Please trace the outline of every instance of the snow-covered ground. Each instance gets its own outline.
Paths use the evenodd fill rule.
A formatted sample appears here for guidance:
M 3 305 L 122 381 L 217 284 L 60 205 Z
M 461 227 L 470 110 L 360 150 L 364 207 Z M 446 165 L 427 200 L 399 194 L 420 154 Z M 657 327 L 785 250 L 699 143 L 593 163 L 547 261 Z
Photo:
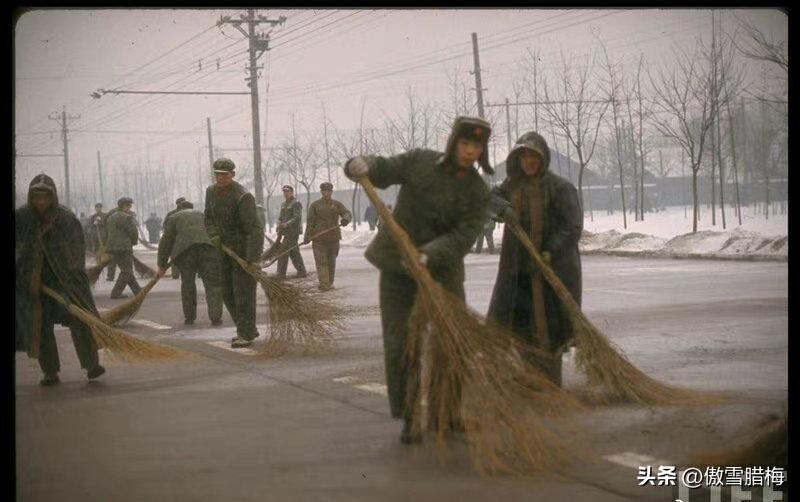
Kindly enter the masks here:
M 595 210 L 593 221 L 587 211 L 584 220 L 584 234 L 580 243 L 581 252 L 589 253 L 623 254 L 674 257 L 700 257 L 785 260 L 788 256 L 788 215 L 771 215 L 767 221 L 763 215 L 754 215 L 751 208 L 745 208 L 743 212 L 742 225 L 738 226 L 738 220 L 732 213 L 727 215 L 727 227 L 724 231 L 718 217 L 717 225 L 712 226 L 709 212 L 703 210 L 697 233 L 691 234 L 691 208 L 684 214 L 684 207 L 668 207 L 657 213 L 645 213 L 645 221 L 633 221 L 632 215 L 628 216 L 627 229 L 623 228 L 621 212 L 610 215 Z M 343 229 L 342 245 L 361 248 L 366 247 L 375 235 L 365 224 L 356 231 Z M 496 244 L 500 244 L 504 225 L 498 225 L 494 233 Z

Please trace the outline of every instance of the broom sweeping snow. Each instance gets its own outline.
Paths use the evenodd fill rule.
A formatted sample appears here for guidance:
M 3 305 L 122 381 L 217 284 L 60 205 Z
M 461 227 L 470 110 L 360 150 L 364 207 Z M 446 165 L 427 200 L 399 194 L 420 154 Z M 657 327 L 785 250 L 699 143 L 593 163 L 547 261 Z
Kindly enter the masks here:
M 86 269 L 86 273 L 89 280 L 91 286 L 94 286 L 105 268 L 111 261 L 111 256 L 101 251 L 96 256 L 97 260 L 97 264 Z
M 721 400 L 721 395 L 668 386 L 650 377 L 633 365 L 583 313 L 555 272 L 546 264 L 523 229 L 516 222 L 507 222 L 508 227 L 527 250 L 538 268 L 568 311 L 574 328 L 577 345 L 576 360 L 577 366 L 586 373 L 590 388 L 606 390 L 605 394 L 594 398 L 607 402 L 629 402 L 647 405 L 670 404 L 706 404 Z
M 101 315 L 102 319 L 108 324 L 112 326 L 125 323 L 137 314 L 146 296 L 153 288 L 160 278 L 157 274 L 130 300 L 113 308 Z M 168 262 L 166 269 L 171 266 L 171 262 Z
M 189 353 L 175 348 L 144 341 L 112 327 L 93 314 L 74 304 L 65 300 L 59 293 L 42 284 L 41 288 L 44 293 L 63 305 L 72 314 L 88 326 L 99 347 L 108 349 L 113 356 L 129 361 L 141 361 L 163 359 L 170 359 L 189 356 Z
M 222 243 L 221 249 L 238 263 L 242 269 L 258 281 L 268 298 L 270 321 L 270 338 L 259 352 L 261 356 L 270 357 L 283 354 L 294 346 L 302 348 L 305 354 L 329 347 L 334 333 L 343 329 L 344 311 L 327 300 L 311 293 L 310 290 L 271 278 L 242 258 Z
M 156 271 L 146 264 L 139 260 L 134 254 L 133 259 L 133 264 L 136 271 L 141 277 L 150 279 L 156 276 Z
M 459 298 L 443 288 L 420 263 L 416 247 L 383 203 L 369 179 L 363 176 L 359 181 L 379 213 L 402 254 L 407 270 L 417 284 L 417 296 L 410 322 L 405 364 L 409 370 L 407 405 L 412 411 L 412 431 L 421 432 L 425 418 L 423 402 L 427 400 L 428 428 L 436 431 L 437 446 L 443 458 L 446 452 L 445 433 L 454 424 L 462 423 L 475 469 L 482 474 L 545 472 L 555 471 L 576 452 L 575 447 L 563 442 L 560 435 L 567 429 L 566 413 L 582 409 L 576 399 L 559 388 L 524 355 L 543 355 L 534 348 L 524 344 L 511 332 L 493 324 L 488 324 Z

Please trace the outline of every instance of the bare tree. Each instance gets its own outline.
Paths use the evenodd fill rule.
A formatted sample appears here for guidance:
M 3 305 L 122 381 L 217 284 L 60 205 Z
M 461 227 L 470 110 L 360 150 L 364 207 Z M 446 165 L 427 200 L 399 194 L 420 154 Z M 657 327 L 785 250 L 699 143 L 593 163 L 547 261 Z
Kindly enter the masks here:
M 691 54 L 679 48 L 675 67 L 669 72 L 662 69 L 656 78 L 648 72 L 651 87 L 653 91 L 656 110 L 661 111 L 664 115 L 654 114 L 653 123 L 661 134 L 677 142 L 688 158 L 692 172 L 693 217 L 692 232 L 696 233 L 699 214 L 699 204 L 697 179 L 708 134 L 713 124 L 714 114 L 713 93 L 710 87 L 710 72 L 702 64 L 699 57 L 700 47 L 699 42 Z
M 754 60 L 772 63 L 782 70 L 788 78 L 788 49 L 783 42 L 778 42 L 770 33 L 769 37 L 754 25 L 753 23 L 739 17 L 734 14 L 739 27 L 744 31 L 746 38 L 744 42 L 735 44 L 740 53 L 746 57 Z
M 583 174 L 594 153 L 603 118 L 609 106 L 609 100 L 601 99 L 601 91 L 592 85 L 596 57 L 595 53 L 585 60 L 585 66 L 573 68 L 562 52 L 561 57 L 562 63 L 558 78 L 564 82 L 563 94 L 553 93 L 545 79 L 543 86 L 545 97 L 544 110 L 566 137 L 569 144 L 575 148 L 579 163 L 578 188 L 581 205 L 583 208 Z
M 282 167 L 288 174 L 295 183 L 300 185 L 306 190 L 306 209 L 310 204 L 310 193 L 316 179 L 318 171 L 322 164 L 319 159 L 316 142 L 312 139 L 304 144 L 298 136 L 296 126 L 296 117 L 294 113 L 291 116 L 291 137 L 290 141 L 282 143 L 278 151 L 283 158 Z
M 611 109 L 611 120 L 613 140 L 615 144 L 613 149 L 616 162 L 620 185 L 621 202 L 623 221 L 623 228 L 627 230 L 627 223 L 626 206 L 623 169 L 623 149 L 622 144 L 623 132 L 623 128 L 620 108 L 622 95 L 624 92 L 624 84 L 621 77 L 621 66 L 613 62 L 609 56 L 607 49 L 604 43 L 600 42 L 600 46 L 603 52 L 604 58 L 601 63 L 601 68 L 606 73 L 599 78 L 604 85 L 605 96 L 609 101 Z

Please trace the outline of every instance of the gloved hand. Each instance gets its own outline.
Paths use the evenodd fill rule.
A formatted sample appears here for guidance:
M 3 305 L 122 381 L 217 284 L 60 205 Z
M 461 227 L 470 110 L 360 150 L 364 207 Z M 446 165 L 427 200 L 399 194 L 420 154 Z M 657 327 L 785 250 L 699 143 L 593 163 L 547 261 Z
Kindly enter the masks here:
M 502 214 L 504 221 L 519 224 L 519 216 L 512 206 L 508 206 Z
M 157 273 L 157 277 L 161 278 L 162 277 L 166 274 L 166 268 L 164 267 L 159 267 Z
M 362 157 L 358 156 L 351 159 L 345 166 L 344 171 L 346 176 L 353 181 L 357 181 L 362 177 L 367 175 L 369 170 L 369 165 Z
M 211 237 L 210 239 L 213 245 L 218 248 L 221 249 L 221 245 L 222 245 L 221 241 L 221 237 L 218 235 Z
M 345 227 L 349 225 L 350 222 L 348 220 L 342 219 L 340 223 L 341 228 L 342 227 Z

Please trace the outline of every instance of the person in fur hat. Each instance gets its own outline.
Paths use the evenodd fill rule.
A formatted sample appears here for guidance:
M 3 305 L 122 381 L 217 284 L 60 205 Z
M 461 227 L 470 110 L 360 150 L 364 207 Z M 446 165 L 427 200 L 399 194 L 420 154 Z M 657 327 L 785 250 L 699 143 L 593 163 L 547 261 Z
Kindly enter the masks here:
M 452 293 L 464 300 L 464 259 L 482 230 L 490 202 L 489 190 L 475 166 L 476 162 L 488 174 L 494 173 L 488 161 L 487 145 L 492 126 L 481 118 L 459 117 L 454 122 L 445 152 L 422 149 L 415 149 L 393 157 L 367 156 L 351 158 L 345 165 L 345 174 L 354 181 L 366 175 L 375 187 L 383 189 L 396 184 L 401 185 L 393 213 L 397 222 L 407 233 L 420 252 L 422 264 L 427 267 L 434 279 Z M 405 400 L 409 371 L 403 363 L 410 313 L 415 300 L 416 284 L 403 265 L 401 255 L 388 229 L 384 224 L 379 230 L 365 253 L 366 258 L 380 271 L 379 291 L 387 383 L 391 416 L 405 420 L 400 440 L 405 444 L 419 442 L 421 438 L 411 432 L 411 412 Z

